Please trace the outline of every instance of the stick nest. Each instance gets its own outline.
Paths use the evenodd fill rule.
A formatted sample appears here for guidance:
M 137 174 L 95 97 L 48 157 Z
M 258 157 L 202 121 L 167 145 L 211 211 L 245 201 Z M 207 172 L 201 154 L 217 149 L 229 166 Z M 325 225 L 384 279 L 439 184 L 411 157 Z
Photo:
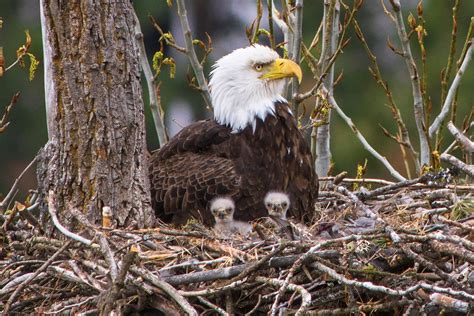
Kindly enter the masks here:
M 54 229 L 45 229 L 35 215 L 19 203 L 0 217 L 2 243 L 0 247 L 0 312 L 16 314 L 56 314 L 60 313 L 88 315 L 117 313 L 122 314 L 205 314 L 325 314 L 387 314 L 408 315 L 449 313 L 462 315 L 474 312 L 474 203 L 472 186 L 448 183 L 438 174 L 394 184 L 378 181 L 326 179 L 316 204 L 314 219 L 294 241 L 277 231 L 261 233 L 244 238 L 238 236 L 228 239 L 220 239 L 210 230 L 195 222 L 180 228 L 163 225 L 153 229 L 140 230 L 99 228 L 88 224 L 78 233 L 92 242 L 88 245 L 65 236 Z M 261 225 L 255 222 L 254 230 L 262 232 Z

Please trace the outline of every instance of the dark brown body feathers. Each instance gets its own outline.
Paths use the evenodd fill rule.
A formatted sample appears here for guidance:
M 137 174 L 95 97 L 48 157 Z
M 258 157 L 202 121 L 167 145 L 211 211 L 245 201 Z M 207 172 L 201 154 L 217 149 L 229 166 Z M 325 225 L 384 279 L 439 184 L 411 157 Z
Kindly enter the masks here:
M 271 190 L 287 192 L 290 196 L 292 207 L 288 214 L 302 220 L 312 214 L 317 193 L 317 178 L 314 171 L 309 147 L 298 129 L 296 119 L 290 114 L 287 104 L 277 103 L 276 108 L 276 115 L 267 115 L 265 122 L 258 118 L 254 133 L 251 126 L 238 133 L 232 133 L 230 128 L 219 124 L 213 120 L 199 121 L 185 128 L 160 150 L 153 153 L 150 162 L 150 175 L 153 206 L 158 216 L 165 221 L 183 224 L 191 217 L 197 218 L 207 225 L 212 225 L 212 216 L 208 209 L 209 202 L 216 196 L 231 196 L 236 203 L 235 219 L 247 221 L 268 215 L 263 203 L 264 195 Z

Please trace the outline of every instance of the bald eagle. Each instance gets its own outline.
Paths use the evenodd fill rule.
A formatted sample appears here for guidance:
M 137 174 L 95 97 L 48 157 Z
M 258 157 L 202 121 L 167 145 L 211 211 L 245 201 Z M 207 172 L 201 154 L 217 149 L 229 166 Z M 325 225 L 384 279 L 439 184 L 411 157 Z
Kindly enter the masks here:
M 150 175 L 152 203 L 158 217 L 167 222 L 182 224 L 193 217 L 212 227 L 214 219 L 209 209 L 209 203 L 217 196 L 228 196 L 234 200 L 236 207 L 234 216 L 236 220 L 247 221 L 267 215 L 263 201 L 266 193 L 271 190 L 287 192 L 292 200 L 292 208 L 288 215 L 301 220 L 311 214 L 318 188 L 309 147 L 298 129 L 297 122 L 282 94 L 285 78 L 296 76 L 301 82 L 302 74 L 300 67 L 293 61 L 280 58 L 275 51 L 265 46 L 255 44 L 234 51 L 218 60 L 213 67 L 209 84 L 214 113 L 213 119 L 196 122 L 184 128 L 162 148 L 152 154 L 150 162 Z

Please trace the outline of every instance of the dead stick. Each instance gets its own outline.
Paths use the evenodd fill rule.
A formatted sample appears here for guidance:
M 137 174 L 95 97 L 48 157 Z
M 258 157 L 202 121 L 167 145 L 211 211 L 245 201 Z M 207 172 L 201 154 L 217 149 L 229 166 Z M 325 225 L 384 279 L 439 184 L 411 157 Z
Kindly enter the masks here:
M 24 175 L 31 167 L 37 160 L 37 157 L 35 157 L 30 163 L 21 173 L 15 180 L 13 185 L 7 195 L 0 204 L 0 211 L 4 211 L 10 200 L 13 196 L 16 191 L 16 189 L 20 180 Z

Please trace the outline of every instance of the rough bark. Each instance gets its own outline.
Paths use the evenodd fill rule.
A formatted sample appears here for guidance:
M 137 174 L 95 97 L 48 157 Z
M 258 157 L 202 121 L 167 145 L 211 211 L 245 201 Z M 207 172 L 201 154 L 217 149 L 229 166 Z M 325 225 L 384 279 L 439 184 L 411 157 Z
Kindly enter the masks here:
M 58 214 L 63 225 L 74 228 L 76 224 L 69 212 L 70 207 L 79 208 L 92 223 L 100 224 L 102 207 L 109 206 L 112 210 L 115 227 L 131 226 L 144 227 L 152 224 L 154 216 L 150 206 L 143 105 L 138 54 L 138 48 L 134 39 L 134 25 L 133 8 L 129 1 L 84 0 L 80 1 L 41 0 L 41 7 L 44 51 L 46 102 L 49 142 L 39 153 L 38 176 L 39 189 L 44 198 L 51 189 L 55 192 Z

